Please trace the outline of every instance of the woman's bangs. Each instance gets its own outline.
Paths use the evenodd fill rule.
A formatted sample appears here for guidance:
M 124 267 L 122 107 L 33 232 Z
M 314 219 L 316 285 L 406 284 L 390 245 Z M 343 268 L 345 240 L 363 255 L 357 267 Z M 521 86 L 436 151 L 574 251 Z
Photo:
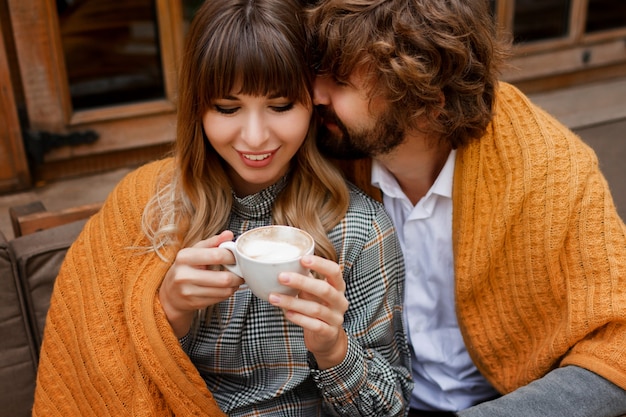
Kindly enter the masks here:
M 297 102 L 308 102 L 310 94 L 305 76 L 306 72 L 299 61 L 299 57 L 295 57 L 291 51 L 284 52 L 279 46 L 263 47 L 257 45 L 255 49 L 251 49 L 237 57 L 237 72 L 240 76 L 241 85 L 239 93 L 249 95 L 286 97 Z
M 294 51 L 286 40 L 277 39 L 272 44 L 248 33 L 236 38 L 221 38 L 221 44 L 212 51 L 210 46 L 206 50 L 203 58 L 202 69 L 199 74 L 201 78 L 200 84 L 209 84 L 206 89 L 201 87 L 200 91 L 207 91 L 207 96 L 203 105 L 207 106 L 215 99 L 234 94 L 240 94 L 256 96 L 267 96 L 286 97 L 294 101 L 306 103 L 310 103 L 310 91 L 311 81 L 306 77 L 310 72 L 305 66 L 305 58 L 301 52 Z

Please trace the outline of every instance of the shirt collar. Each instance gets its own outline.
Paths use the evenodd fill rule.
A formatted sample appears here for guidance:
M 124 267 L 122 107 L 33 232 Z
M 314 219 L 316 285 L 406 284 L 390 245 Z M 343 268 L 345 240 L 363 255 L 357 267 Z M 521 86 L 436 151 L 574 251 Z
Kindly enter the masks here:
M 435 182 L 431 188 L 431 191 L 436 194 L 449 198 L 453 197 L 452 196 L 452 192 L 455 161 L 456 151 L 454 148 L 450 153 L 445 164 Z

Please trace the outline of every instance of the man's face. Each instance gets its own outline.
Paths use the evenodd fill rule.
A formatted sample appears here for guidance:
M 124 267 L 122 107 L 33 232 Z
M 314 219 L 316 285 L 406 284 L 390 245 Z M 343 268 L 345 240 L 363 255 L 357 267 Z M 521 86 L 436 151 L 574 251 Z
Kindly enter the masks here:
M 394 122 L 389 104 L 381 97 L 367 98 L 367 87 L 362 78 L 357 75 L 352 75 L 346 83 L 339 83 L 330 77 L 317 77 L 314 86 L 314 102 L 321 122 L 319 127 L 317 143 L 320 150 L 326 156 L 337 159 L 356 159 L 366 157 L 374 157 L 386 154 L 390 152 L 404 141 L 405 132 Z

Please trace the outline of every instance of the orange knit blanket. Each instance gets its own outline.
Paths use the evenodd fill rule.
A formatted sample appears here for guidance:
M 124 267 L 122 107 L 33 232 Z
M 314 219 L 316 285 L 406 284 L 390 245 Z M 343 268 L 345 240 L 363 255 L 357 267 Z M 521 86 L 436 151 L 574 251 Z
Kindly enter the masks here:
M 457 153 L 453 195 L 453 241 L 455 245 L 456 298 L 459 322 L 472 358 L 483 374 L 502 392 L 508 392 L 528 383 L 558 366 L 576 365 L 595 372 L 626 390 L 626 228 L 616 211 L 607 183 L 600 170 L 594 152 L 573 133 L 532 103 L 514 87 L 504 83 L 500 86 L 495 109 L 495 117 L 485 136 Z
M 39 367 L 33 415 L 42 417 L 95 415 L 100 416 L 223 416 L 195 367 L 180 347 L 158 302 L 157 294 L 161 281 L 170 265 L 153 254 L 146 254 L 140 249 L 130 249 L 147 245 L 140 229 L 141 214 L 163 162 L 156 162 L 133 172 L 123 180 L 109 197 L 101 211 L 90 220 L 68 253 L 56 282 L 45 329 Z

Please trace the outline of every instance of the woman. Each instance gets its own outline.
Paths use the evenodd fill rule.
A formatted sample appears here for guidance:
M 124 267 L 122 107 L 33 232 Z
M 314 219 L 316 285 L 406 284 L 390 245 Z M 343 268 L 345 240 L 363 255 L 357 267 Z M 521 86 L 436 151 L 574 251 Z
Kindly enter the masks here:
M 395 234 L 383 208 L 343 181 L 338 171 L 318 154 L 310 122 L 312 113 L 311 90 L 313 75 L 307 63 L 306 39 L 301 7 L 296 0 L 210 0 L 201 6 L 190 27 L 183 58 L 179 88 L 179 109 L 174 157 L 140 167 L 117 186 L 98 215 L 92 218 L 68 255 L 54 289 L 42 351 L 34 414 L 48 416 L 80 412 L 101 415 L 216 415 L 218 408 L 229 415 L 403 415 L 411 384 L 408 368 L 408 352 L 401 321 L 403 263 Z M 316 239 L 316 254 L 301 261 L 319 280 L 296 274 L 281 274 L 281 282 L 300 291 L 298 297 L 271 295 L 269 302 L 254 297 L 240 278 L 219 266 L 233 262 L 232 253 L 217 246 L 254 227 L 282 223 L 305 229 Z

